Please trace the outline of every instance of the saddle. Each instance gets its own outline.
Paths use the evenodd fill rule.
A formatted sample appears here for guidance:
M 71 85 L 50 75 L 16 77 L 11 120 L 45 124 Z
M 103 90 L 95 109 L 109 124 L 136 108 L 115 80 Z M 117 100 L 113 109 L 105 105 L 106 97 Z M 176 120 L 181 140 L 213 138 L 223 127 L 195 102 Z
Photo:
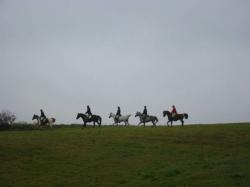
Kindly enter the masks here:
M 86 115 L 89 120 L 92 118 L 92 115 L 88 114 Z

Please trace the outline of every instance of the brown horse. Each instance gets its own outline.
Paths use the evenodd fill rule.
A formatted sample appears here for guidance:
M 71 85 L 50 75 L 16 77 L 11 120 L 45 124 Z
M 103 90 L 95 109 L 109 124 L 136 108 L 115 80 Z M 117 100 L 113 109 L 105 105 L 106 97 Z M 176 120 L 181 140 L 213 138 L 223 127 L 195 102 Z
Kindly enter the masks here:
M 167 124 L 169 127 L 169 122 L 171 122 L 171 128 L 172 126 L 173 121 L 178 121 L 179 119 L 182 123 L 182 127 L 184 124 L 184 120 L 182 119 L 188 119 L 188 115 L 187 113 L 177 114 L 173 116 L 172 115 L 169 111 L 163 111 L 163 117 L 167 116 L 166 115 L 168 116 L 168 120 Z

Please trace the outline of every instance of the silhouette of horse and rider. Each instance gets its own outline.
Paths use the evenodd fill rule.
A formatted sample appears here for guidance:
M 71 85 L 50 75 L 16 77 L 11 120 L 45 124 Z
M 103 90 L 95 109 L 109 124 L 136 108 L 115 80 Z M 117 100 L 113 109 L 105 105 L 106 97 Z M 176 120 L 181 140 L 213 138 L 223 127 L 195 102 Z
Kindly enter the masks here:
M 40 116 L 35 114 L 33 115 L 32 120 L 37 120 L 37 125 L 41 126 L 46 125 L 48 124 L 51 128 L 52 126 L 52 124 L 55 123 L 56 119 L 52 117 L 53 118 L 47 118 L 45 114 L 44 113 L 43 109 L 40 109 L 41 116 L 40 114 Z
M 112 117 L 114 121 L 113 125 L 117 124 L 115 125 L 117 125 L 122 122 L 124 122 L 126 127 L 127 126 L 129 125 L 129 119 L 131 115 L 132 114 L 126 115 L 121 115 L 121 110 L 119 105 L 117 108 L 117 110 L 116 114 L 110 113 L 109 118 L 110 118 Z
M 96 123 L 100 126 L 101 126 L 102 120 L 102 118 L 98 115 L 93 115 L 89 106 L 88 104 L 87 106 L 87 110 L 84 115 L 84 113 L 78 113 L 76 119 L 82 118 L 83 122 L 83 126 L 81 127 L 86 127 L 87 123 L 92 122 L 93 122 L 94 126 L 94 128 Z
M 157 121 L 158 123 L 158 118 L 156 116 L 148 115 L 147 108 L 145 105 L 142 113 L 140 112 L 136 112 L 135 117 L 139 117 L 140 123 L 139 121 L 138 126 L 143 123 L 145 127 L 145 125 L 147 122 L 152 122 L 153 126 L 156 126 Z
M 171 123 L 171 127 L 172 127 L 173 121 L 177 121 L 180 120 L 182 124 L 183 127 L 184 123 L 184 119 L 188 119 L 188 115 L 189 114 L 185 113 L 178 114 L 176 109 L 175 105 L 172 106 L 172 110 L 171 112 L 167 111 L 163 111 L 163 116 L 164 118 L 167 114 L 168 120 L 167 124 L 169 127 L 169 122 Z

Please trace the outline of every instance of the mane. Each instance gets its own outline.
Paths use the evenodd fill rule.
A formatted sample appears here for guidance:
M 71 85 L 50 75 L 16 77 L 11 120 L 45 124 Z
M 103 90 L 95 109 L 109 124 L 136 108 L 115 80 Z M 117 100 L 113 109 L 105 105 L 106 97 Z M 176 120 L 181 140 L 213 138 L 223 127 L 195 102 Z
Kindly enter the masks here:
M 166 115 L 164 116 L 169 115 L 172 113 L 170 111 L 166 110 L 167 111 L 163 111 L 163 115 Z
M 79 116 L 85 116 L 85 114 L 81 113 L 76 114 Z
M 78 113 L 77 115 L 77 119 L 81 117 L 85 118 L 86 116 L 86 115 L 82 113 Z
M 135 115 L 136 116 L 137 116 L 141 117 L 142 115 L 142 113 L 138 111 L 137 111 Z

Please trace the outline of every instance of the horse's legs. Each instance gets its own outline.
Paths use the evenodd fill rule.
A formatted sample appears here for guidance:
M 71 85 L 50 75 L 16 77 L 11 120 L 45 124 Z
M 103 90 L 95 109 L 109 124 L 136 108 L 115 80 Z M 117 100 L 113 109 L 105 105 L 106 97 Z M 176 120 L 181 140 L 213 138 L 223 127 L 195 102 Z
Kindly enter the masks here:
M 113 124 L 110 125 L 114 126 L 115 124 L 115 119 Z
M 171 121 L 171 126 L 172 128 L 173 121 Z
M 182 126 L 184 125 L 184 120 L 182 119 L 181 118 Z
M 155 120 L 155 128 L 157 123 L 158 123 L 158 119 L 156 117 Z
M 168 121 L 167 124 L 168 128 L 169 126 L 169 122 L 171 121 Z
M 117 125 L 116 119 L 114 117 L 114 121 L 113 126 Z
M 126 124 L 126 126 L 129 126 L 129 123 L 127 119 Z

